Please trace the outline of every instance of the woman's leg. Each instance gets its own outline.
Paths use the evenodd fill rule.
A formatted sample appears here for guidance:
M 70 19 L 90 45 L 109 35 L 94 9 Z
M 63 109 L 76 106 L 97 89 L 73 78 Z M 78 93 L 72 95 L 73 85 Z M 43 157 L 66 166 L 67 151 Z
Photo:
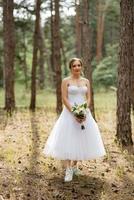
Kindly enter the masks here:
M 78 161 L 74 160 L 71 162 L 71 166 L 73 167 L 77 167 L 77 165 Z
M 64 168 L 71 168 L 71 161 L 69 160 L 64 160 L 63 163 Z
M 65 160 L 64 162 L 64 166 L 66 170 L 65 173 L 64 181 L 67 182 L 72 181 L 73 177 L 73 171 L 71 165 L 71 161 L 69 160 Z
M 75 160 L 71 162 L 71 165 L 73 170 L 73 174 L 77 176 L 81 174 L 81 172 L 78 166 L 78 161 Z

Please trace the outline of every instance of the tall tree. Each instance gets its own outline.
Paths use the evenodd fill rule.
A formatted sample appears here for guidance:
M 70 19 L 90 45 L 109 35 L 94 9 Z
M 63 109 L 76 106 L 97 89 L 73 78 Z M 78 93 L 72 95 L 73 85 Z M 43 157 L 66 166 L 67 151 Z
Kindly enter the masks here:
M 60 32 L 60 21 L 59 8 L 59 4 L 60 0 L 54 0 L 54 11 L 55 11 L 53 27 L 53 52 L 54 50 L 53 55 L 54 53 L 53 57 L 54 61 L 53 59 L 56 75 L 56 93 L 57 99 L 56 110 L 58 114 L 61 112 L 62 108 L 61 91 L 61 58 L 60 49 L 61 45 Z
M 103 39 L 104 33 L 104 21 L 105 17 L 104 13 L 103 8 L 102 0 L 98 0 L 97 7 L 97 11 L 98 15 L 97 20 L 97 34 L 96 43 L 97 41 L 96 48 L 96 60 L 99 61 L 101 60 L 102 56 Z
M 43 89 L 45 84 L 45 71 L 44 67 L 45 59 L 45 49 L 44 36 L 43 31 L 40 23 L 39 32 L 38 44 L 39 48 L 39 85 L 40 89 Z
M 51 60 L 50 58 L 51 62 L 52 77 L 53 75 L 52 79 L 53 78 L 52 80 L 55 85 L 56 80 L 54 79 L 56 79 L 56 75 L 54 61 L 54 36 L 55 32 L 54 34 L 55 29 L 54 31 L 55 16 L 54 3 L 55 3 L 54 0 L 51 0 L 51 6 L 50 4 L 51 14 Z
M 82 47 L 81 48 L 82 42 L 81 44 L 82 40 L 81 42 L 82 38 L 82 31 L 81 16 L 81 11 L 80 13 L 81 9 L 80 0 L 75 0 L 75 13 L 76 11 L 75 20 L 75 26 L 76 40 L 76 53 L 77 57 L 81 57 L 81 49 Z
M 91 35 L 91 30 L 89 26 L 89 1 L 87 0 L 83 0 L 82 3 L 82 56 L 84 64 L 84 71 L 85 77 L 89 80 L 90 84 L 91 99 L 91 103 L 90 108 L 93 115 L 94 115 L 94 105 L 93 94 L 92 81 L 92 77 L 91 60 L 91 39 L 90 41 Z
M 98 62 L 102 59 L 103 55 L 103 46 L 104 34 L 105 18 L 107 9 L 110 3 L 110 0 L 98 0 L 97 7 L 97 15 L 98 13 L 97 22 L 97 33 L 96 44 L 97 42 L 96 47 L 96 59 Z
M 4 75 L 5 85 L 4 83 L 5 89 L 5 109 L 10 112 L 15 108 L 15 103 L 14 84 L 14 64 L 15 46 L 14 27 L 14 23 L 13 12 L 14 4 L 13 0 L 3 0 L 3 19 L 4 37 Z
M 23 67 L 22 65 L 23 68 L 25 80 L 25 89 L 28 89 L 28 75 L 27 70 L 28 72 L 27 67 L 27 51 L 26 40 L 25 31 L 23 28 Z
M 132 0 L 121 0 L 120 9 L 121 7 L 121 19 L 120 26 L 121 30 L 120 37 L 120 54 L 119 58 L 120 62 L 118 69 L 118 79 L 117 100 L 117 129 L 116 136 L 118 141 L 121 146 L 131 146 L 133 143 L 132 139 L 131 120 L 131 96 L 130 92 L 131 80 L 131 68 L 133 63 L 132 61 L 133 57 L 132 46 L 133 28 L 132 30 L 133 24 L 133 7 L 134 5 Z
M 133 8 L 132 6 L 133 12 L 132 10 L 133 14 L 133 22 L 131 23 L 133 23 L 131 28 L 132 28 L 133 33 L 132 40 L 132 51 L 133 55 L 132 56 L 133 60 L 132 58 L 131 71 L 131 103 L 133 111 L 134 113 L 134 0 L 132 0 L 133 4 Z
M 64 47 L 63 41 L 61 39 L 61 44 L 62 56 L 64 67 L 64 75 L 67 76 L 68 72 L 67 67 L 68 69 L 67 65 L 67 61 Z
M 33 38 L 33 55 L 32 66 L 32 70 L 31 79 L 32 77 L 31 84 L 31 96 L 30 109 L 34 111 L 35 110 L 36 100 L 36 71 L 38 60 L 38 40 L 39 36 L 40 20 L 40 14 L 41 0 L 36 0 L 36 13 L 35 28 Z

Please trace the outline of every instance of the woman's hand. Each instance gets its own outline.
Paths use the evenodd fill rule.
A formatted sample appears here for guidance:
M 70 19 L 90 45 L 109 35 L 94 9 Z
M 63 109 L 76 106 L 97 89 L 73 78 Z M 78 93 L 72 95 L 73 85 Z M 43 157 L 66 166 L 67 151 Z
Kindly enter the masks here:
M 75 116 L 76 121 L 79 123 L 81 123 L 85 121 L 86 120 L 86 116 L 82 118 L 79 118 Z

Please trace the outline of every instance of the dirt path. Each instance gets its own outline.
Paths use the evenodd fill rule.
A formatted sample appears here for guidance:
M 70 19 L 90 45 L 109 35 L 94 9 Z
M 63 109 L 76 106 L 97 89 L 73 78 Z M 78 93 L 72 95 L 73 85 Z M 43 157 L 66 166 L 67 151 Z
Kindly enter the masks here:
M 120 200 L 134 200 L 134 175 L 133 171 L 134 163 L 134 157 L 126 152 L 122 153 L 118 147 L 114 144 L 115 124 L 114 114 L 111 112 L 103 112 L 103 114 L 97 113 L 98 124 L 101 130 L 102 135 L 107 153 L 107 155 L 101 159 L 93 160 L 79 163 L 79 166 L 82 170 L 82 175 L 73 178 L 75 179 L 70 183 L 63 183 L 64 173 L 60 161 L 56 161 L 53 159 L 45 158 L 42 152 L 46 139 L 56 119 L 54 112 L 48 112 L 45 110 L 39 110 L 33 114 L 26 110 L 20 110 L 13 114 L 13 118 L 7 118 L 5 114 L 1 110 L 0 125 L 0 200 L 51 200 L 55 199 L 68 200 L 72 200 L 76 199 L 81 200 L 111 200 L 115 199 Z

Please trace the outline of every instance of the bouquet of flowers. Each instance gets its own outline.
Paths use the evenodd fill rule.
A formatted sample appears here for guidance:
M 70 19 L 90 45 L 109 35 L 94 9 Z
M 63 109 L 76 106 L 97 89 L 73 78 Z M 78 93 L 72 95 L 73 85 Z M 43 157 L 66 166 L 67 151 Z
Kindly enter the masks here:
M 75 116 L 80 119 L 84 119 L 86 116 L 87 107 L 87 103 L 85 101 L 84 103 L 79 105 L 75 103 L 74 106 L 73 105 L 71 110 L 74 115 Z M 82 130 L 86 128 L 85 127 L 82 123 L 81 128 Z

